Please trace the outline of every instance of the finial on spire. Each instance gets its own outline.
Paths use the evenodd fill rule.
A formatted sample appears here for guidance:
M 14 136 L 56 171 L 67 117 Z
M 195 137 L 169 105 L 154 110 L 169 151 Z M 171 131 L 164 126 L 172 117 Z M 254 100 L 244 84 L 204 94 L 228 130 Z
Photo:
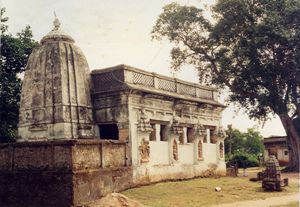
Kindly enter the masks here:
M 53 23 L 54 25 L 54 29 L 52 30 L 58 30 L 60 28 L 60 24 L 61 25 L 59 20 L 56 15 L 55 10 L 54 13 L 55 18 Z

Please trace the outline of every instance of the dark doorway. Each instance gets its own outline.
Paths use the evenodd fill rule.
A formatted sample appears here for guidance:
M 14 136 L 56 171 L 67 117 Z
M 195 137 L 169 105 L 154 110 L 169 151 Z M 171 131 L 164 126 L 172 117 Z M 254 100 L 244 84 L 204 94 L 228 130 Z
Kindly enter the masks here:
M 117 124 L 102 124 L 104 125 L 99 125 L 100 134 L 100 138 L 103 139 L 118 140 L 119 138 L 119 132 Z

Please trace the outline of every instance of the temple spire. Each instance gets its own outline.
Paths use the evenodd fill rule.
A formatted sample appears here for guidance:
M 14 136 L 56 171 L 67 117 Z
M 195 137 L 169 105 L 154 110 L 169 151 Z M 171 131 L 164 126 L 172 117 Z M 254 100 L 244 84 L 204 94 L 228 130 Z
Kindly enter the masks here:
M 41 43 L 42 44 L 48 41 L 64 41 L 74 43 L 74 42 L 73 38 L 64 32 L 61 28 L 61 24 L 58 18 L 57 17 L 56 13 L 54 11 L 54 15 L 53 28 L 47 35 L 42 38 Z
M 57 17 L 55 11 L 54 14 L 55 18 L 53 23 L 54 27 L 53 31 L 54 30 L 59 30 L 61 24 L 58 18 Z

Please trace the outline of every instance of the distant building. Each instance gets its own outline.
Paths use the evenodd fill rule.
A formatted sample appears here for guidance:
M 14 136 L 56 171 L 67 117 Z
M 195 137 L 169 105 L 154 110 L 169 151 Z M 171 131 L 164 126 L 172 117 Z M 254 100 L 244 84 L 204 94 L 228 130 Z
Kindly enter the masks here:
M 288 164 L 289 160 L 289 155 L 287 143 L 287 136 L 269 136 L 271 137 L 264 138 L 263 143 L 265 147 L 264 154 L 264 161 L 268 160 L 271 155 L 275 155 L 279 162 L 279 164 L 283 166 Z

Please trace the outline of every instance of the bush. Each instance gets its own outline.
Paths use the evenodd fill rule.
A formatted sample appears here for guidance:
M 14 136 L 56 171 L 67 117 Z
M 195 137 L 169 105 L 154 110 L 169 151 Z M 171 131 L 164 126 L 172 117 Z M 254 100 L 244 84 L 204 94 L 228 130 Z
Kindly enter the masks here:
M 259 162 L 257 157 L 254 155 L 243 152 L 238 152 L 233 155 L 229 162 L 232 164 L 237 163 L 239 168 L 243 168 L 254 167 L 259 166 Z

